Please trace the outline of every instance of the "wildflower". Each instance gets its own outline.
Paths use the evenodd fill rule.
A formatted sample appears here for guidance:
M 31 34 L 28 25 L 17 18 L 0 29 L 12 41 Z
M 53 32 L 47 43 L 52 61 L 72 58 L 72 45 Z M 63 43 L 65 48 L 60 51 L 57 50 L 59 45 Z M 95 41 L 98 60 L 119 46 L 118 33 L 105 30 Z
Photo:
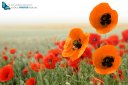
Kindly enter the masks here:
M 14 73 L 12 65 L 7 65 L 1 68 L 0 69 L 0 82 L 6 82 L 10 80 L 14 77 Z
M 30 67 L 33 71 L 38 72 L 44 69 L 44 64 L 41 64 L 37 62 L 33 63 L 31 61 L 30 66 Z
M 7 61 L 8 60 L 8 56 L 4 55 L 2 57 L 3 60 Z
M 23 75 L 26 75 L 28 72 L 29 71 L 27 67 L 23 69 L 22 72 Z
M 124 79 L 124 75 L 122 71 L 123 70 L 118 70 L 118 72 L 120 80 L 123 80 Z
M 120 49 L 125 49 L 125 44 L 123 43 L 121 43 L 118 45 Z
M 90 20 L 91 25 L 95 28 L 98 33 L 104 34 L 110 32 L 116 25 L 118 21 L 118 15 L 116 11 L 117 10 L 114 10 L 110 7 L 108 3 L 102 3 L 98 4 L 95 8 L 94 7 L 90 14 L 89 20 Z
M 39 63 L 40 59 L 42 59 L 43 57 L 43 55 L 41 53 L 36 53 L 34 56 L 34 57 Z
M 69 58 L 68 65 L 73 69 L 74 73 L 76 73 L 80 70 L 79 69 L 80 58 L 77 59 L 73 61 L 70 59 Z
M 43 58 L 43 62 L 44 64 L 47 69 L 54 69 L 56 65 L 60 58 L 52 54 L 51 54 L 47 55 L 47 56 Z
M 13 49 L 10 49 L 10 54 L 15 54 L 16 53 L 16 49 L 15 48 L 11 48 Z
M 74 61 L 72 61 L 71 59 L 68 61 L 68 65 L 73 68 L 77 68 L 79 66 L 80 60 L 81 59 L 78 59 Z
M 97 34 L 91 33 L 89 39 L 89 43 L 95 48 L 97 48 L 99 43 L 100 43 L 101 37 L 101 36 Z
M 33 54 L 32 51 L 30 51 L 27 53 L 27 57 L 28 59 L 32 57 Z
M 108 38 L 109 42 L 111 45 L 115 45 L 116 46 L 119 42 L 119 40 L 118 35 L 113 35 L 109 37 Z
M 73 28 L 75 29 L 72 29 L 69 35 L 68 36 L 68 37 L 65 42 L 64 49 L 62 53 L 62 56 L 65 57 L 70 57 L 72 61 L 73 61 L 79 58 L 80 56 L 81 58 L 81 56 L 85 50 L 88 44 L 89 38 L 89 34 L 84 33 L 81 29 L 77 28 Z
M 59 54 L 59 50 L 57 49 L 52 49 L 48 51 L 48 54 L 52 54 L 56 56 L 60 55 Z
M 6 47 L 5 45 L 4 50 L 7 51 L 8 49 L 7 45 Z
M 103 85 L 104 81 L 100 78 L 91 77 L 91 81 L 93 84 L 94 85 Z
M 100 41 L 100 45 L 99 43 L 98 48 L 105 45 L 109 45 L 110 43 L 108 39 L 103 39 Z
M 2 55 L 5 55 L 6 54 L 5 51 L 2 51 Z
M 120 80 L 124 80 L 124 75 L 122 71 L 123 70 L 119 70 L 118 69 L 117 74 L 113 73 L 109 76 L 115 80 L 116 80 L 118 76 Z
M 118 53 L 122 58 L 124 54 L 124 51 L 122 50 L 118 50 Z
M 107 45 L 103 46 L 97 49 L 94 53 L 92 58 L 93 60 L 93 64 L 95 67 L 95 71 L 100 74 L 109 74 L 113 73 L 117 70 L 121 63 L 121 57 L 117 55 L 117 51 L 115 47 L 116 46 L 110 45 Z
M 122 33 L 123 41 L 128 42 L 128 30 L 124 30 Z
M 61 40 L 63 41 L 55 42 L 55 46 L 56 44 L 57 46 L 60 51 L 63 51 L 65 42 L 65 40 Z
M 114 79 L 115 81 L 117 78 L 116 74 L 112 73 L 111 75 L 110 73 L 110 77 Z
M 88 47 L 87 47 L 81 57 L 82 59 L 87 58 L 91 58 L 92 56 L 92 52 L 90 48 Z
M 29 78 L 28 80 L 27 78 L 25 85 L 36 85 L 36 82 L 35 78 Z

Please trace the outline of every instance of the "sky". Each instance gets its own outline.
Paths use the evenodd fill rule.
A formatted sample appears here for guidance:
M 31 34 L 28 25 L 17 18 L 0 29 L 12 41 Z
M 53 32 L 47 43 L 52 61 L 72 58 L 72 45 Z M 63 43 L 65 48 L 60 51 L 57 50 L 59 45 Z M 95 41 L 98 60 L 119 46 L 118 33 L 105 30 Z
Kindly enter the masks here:
M 89 23 L 89 15 L 92 9 L 98 4 L 102 2 L 107 2 L 113 9 L 117 10 L 119 17 L 119 23 L 127 23 L 128 25 L 128 0 L 0 0 L 1 1 L 0 4 L 2 7 L 2 1 L 6 2 L 8 4 L 33 4 L 31 5 L 38 7 L 35 9 L 20 9 L 2 10 L 4 9 L 0 8 L 0 24 L 20 24 L 29 24 L 34 23 L 32 24 L 43 23 L 85 23 Z

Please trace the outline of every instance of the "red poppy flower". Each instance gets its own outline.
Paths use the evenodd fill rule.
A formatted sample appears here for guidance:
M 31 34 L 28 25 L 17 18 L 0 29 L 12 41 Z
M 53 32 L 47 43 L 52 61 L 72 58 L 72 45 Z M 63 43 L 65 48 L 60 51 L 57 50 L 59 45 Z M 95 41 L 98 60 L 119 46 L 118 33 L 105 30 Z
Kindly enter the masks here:
M 60 42 L 58 46 L 59 49 L 63 50 L 64 48 L 65 40 L 64 40 Z
M 68 65 L 73 69 L 74 73 L 76 73 L 80 70 L 79 69 L 80 58 L 76 59 L 75 61 L 73 61 L 70 59 L 69 58 Z
M 18 56 L 13 56 L 13 59 L 16 59 L 17 57 Z
M 119 40 L 118 35 L 113 35 L 109 37 L 108 36 L 109 44 L 113 45 L 117 45 L 119 42 Z
M 128 53 L 128 49 L 127 49 L 123 51 L 125 52 L 123 53 Z
M 33 55 L 32 51 L 30 51 L 27 53 L 27 57 L 28 59 L 32 57 Z
M 103 85 L 104 81 L 102 79 L 93 77 L 92 76 L 91 80 L 93 84 L 94 85 Z
M 8 49 L 7 45 L 6 47 L 5 45 L 4 50 L 7 51 Z
M 0 82 L 6 82 L 10 80 L 14 77 L 14 73 L 12 65 L 7 65 L 3 67 L 0 69 Z
M 55 41 L 54 44 L 55 45 L 59 46 L 57 45 L 59 45 L 59 41 Z
M 97 48 L 97 46 L 100 42 L 101 36 L 97 34 L 92 33 L 91 35 L 90 33 L 89 42 L 94 48 Z
M 123 40 L 126 42 L 128 42 L 128 28 L 126 31 L 125 29 L 122 33 Z
M 25 85 L 36 85 L 36 81 L 35 78 L 31 78 L 27 79 L 27 80 Z
M 125 44 L 123 43 L 121 43 L 118 45 L 120 49 L 125 49 Z
M 59 62 L 57 61 L 61 59 L 56 56 L 52 54 L 48 54 L 47 56 L 43 58 L 43 62 L 46 68 L 49 69 L 54 69 L 56 65 L 56 63 Z
M 87 58 L 91 58 L 92 56 L 92 52 L 90 48 L 88 47 L 87 47 L 81 57 L 82 59 Z
M 123 70 L 119 70 L 117 71 L 118 73 L 117 72 L 118 75 L 114 74 L 114 73 L 110 75 L 115 81 L 119 75 L 120 81 L 121 80 L 125 79 L 124 78 L 124 75 L 122 71 Z
M 53 43 L 59 47 L 59 48 L 63 48 L 64 44 L 65 44 L 65 40 L 63 40 L 61 41 L 60 41 Z
M 2 51 L 1 54 L 4 55 L 6 54 L 5 51 Z
M 23 57 L 24 55 L 25 54 L 20 54 L 20 57 Z
M 122 50 L 118 50 L 118 54 L 122 57 L 123 57 L 124 51 Z
M 39 63 L 40 59 L 42 59 L 43 57 L 43 55 L 41 53 L 36 53 L 34 56 L 34 57 Z
M 8 56 L 4 55 L 3 57 L 2 55 L 2 59 L 6 61 L 8 60 Z
M 59 50 L 57 49 L 52 49 L 48 51 L 48 54 L 52 54 L 56 56 L 60 55 L 59 54 Z
M 110 73 L 110 77 L 114 79 L 115 81 L 117 78 L 116 74 L 112 73 L 111 75 Z
M 75 61 L 73 61 L 70 59 L 69 58 L 68 65 L 73 68 L 77 68 L 79 66 L 80 58 L 76 59 Z
M 109 45 L 109 40 L 107 39 L 102 39 L 98 45 L 98 48 L 105 45 Z
M 25 75 L 27 74 L 29 70 L 27 69 L 29 68 L 25 68 L 22 70 L 22 74 Z
M 44 65 L 37 62 L 33 63 L 30 63 L 30 67 L 33 71 L 38 72 L 44 69 Z
M 16 53 L 16 49 L 15 48 L 11 48 L 13 49 L 10 49 L 10 54 L 15 54 Z
M 29 50 L 28 55 L 32 55 L 32 51 L 30 51 Z
M 124 75 L 122 71 L 123 70 L 118 70 L 118 72 L 120 80 L 123 80 L 124 79 Z
M 55 45 L 57 45 L 58 49 L 63 50 L 64 48 L 65 40 L 60 41 L 56 42 L 55 41 Z

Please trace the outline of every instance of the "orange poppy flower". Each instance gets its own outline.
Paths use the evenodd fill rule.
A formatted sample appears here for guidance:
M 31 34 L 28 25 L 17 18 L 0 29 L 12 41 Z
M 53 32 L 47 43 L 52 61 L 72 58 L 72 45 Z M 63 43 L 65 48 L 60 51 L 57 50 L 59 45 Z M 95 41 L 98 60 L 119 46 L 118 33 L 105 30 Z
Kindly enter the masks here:
M 116 11 L 117 10 L 114 10 L 110 7 L 108 3 L 101 3 L 99 4 L 94 8 L 93 9 L 90 14 L 90 15 L 89 19 L 91 24 L 97 31 L 98 32 L 102 34 L 104 34 L 110 31 L 114 28 L 118 21 L 118 15 Z
M 100 74 L 109 74 L 113 73 L 117 70 L 121 63 L 121 57 L 117 55 L 117 51 L 115 47 L 116 46 L 110 45 L 107 45 L 103 46 L 97 49 L 94 53 L 92 58 L 93 62 L 93 64 L 95 67 L 95 71 Z
M 86 48 L 88 44 L 89 40 L 89 34 L 85 33 L 79 28 L 75 28 L 73 29 L 72 29 L 68 36 L 68 37 L 65 42 L 64 46 L 64 50 L 62 52 L 62 56 L 65 57 L 70 57 L 72 61 L 76 60 L 77 59 L 82 55 Z

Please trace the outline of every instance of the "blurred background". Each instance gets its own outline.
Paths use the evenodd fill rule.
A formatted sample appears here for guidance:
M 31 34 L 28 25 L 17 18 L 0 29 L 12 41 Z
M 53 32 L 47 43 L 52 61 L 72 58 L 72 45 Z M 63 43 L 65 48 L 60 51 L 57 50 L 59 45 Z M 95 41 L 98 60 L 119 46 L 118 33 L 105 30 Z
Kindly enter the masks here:
M 2 10 L 4 9 L 0 8 L 0 39 L 5 40 L 13 40 L 24 39 L 26 40 L 32 38 L 37 38 L 56 37 L 56 36 L 61 39 L 65 38 L 70 29 L 74 27 L 79 27 L 83 29 L 87 32 L 96 32 L 92 27 L 89 22 L 89 15 L 92 9 L 98 4 L 102 2 L 106 2 L 110 4 L 110 5 L 113 9 L 117 10 L 119 16 L 119 20 L 116 28 L 111 32 L 106 35 L 108 35 L 113 34 L 118 32 L 119 35 L 121 35 L 121 31 L 128 28 L 128 9 L 127 11 L 128 5 L 128 0 L 14 0 L 3 0 L 7 4 L 33 4 L 31 5 L 38 7 L 34 9 L 20 9 Z M 1 2 L 0 4 L 2 5 L 2 0 Z

